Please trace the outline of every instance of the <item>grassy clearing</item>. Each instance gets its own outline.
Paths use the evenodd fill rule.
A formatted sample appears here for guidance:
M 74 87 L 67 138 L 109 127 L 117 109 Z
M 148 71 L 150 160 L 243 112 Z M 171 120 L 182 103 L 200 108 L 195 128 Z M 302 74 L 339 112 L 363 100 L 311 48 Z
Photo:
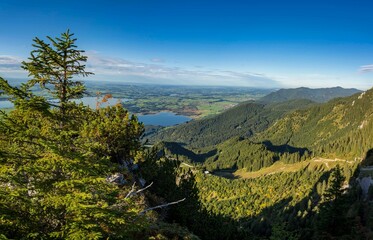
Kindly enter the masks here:
M 200 116 L 198 116 L 198 118 L 207 117 L 205 116 L 214 115 L 223 112 L 223 111 L 236 105 L 238 104 L 235 102 L 226 101 L 222 101 L 220 102 L 214 102 L 210 103 L 206 102 L 201 103 L 201 105 L 197 105 L 197 109 L 201 112 Z
M 350 165 L 352 166 L 358 163 L 357 161 L 349 161 L 341 159 L 332 159 L 317 158 L 305 161 L 292 164 L 286 164 L 282 162 L 275 162 L 272 166 L 258 170 L 260 171 L 248 172 L 244 169 L 240 169 L 232 173 L 232 178 L 255 178 L 268 175 L 284 172 L 295 172 L 300 170 L 306 168 L 314 170 L 323 170 L 321 171 L 329 170 L 333 168 L 338 164 L 342 166 Z

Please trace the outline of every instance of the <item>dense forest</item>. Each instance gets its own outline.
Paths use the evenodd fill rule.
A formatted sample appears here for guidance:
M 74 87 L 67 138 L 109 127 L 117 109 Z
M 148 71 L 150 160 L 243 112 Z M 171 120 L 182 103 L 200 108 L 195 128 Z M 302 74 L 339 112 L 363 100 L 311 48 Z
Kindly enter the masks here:
M 155 143 L 153 147 L 143 146 L 144 125 L 121 105 L 100 107 L 111 95 L 104 95 L 98 100 L 96 110 L 70 100 L 84 96 L 85 85 L 75 79 L 92 75 L 85 68 L 86 56 L 75 44 L 77 40 L 68 31 L 56 38 L 34 39 L 34 50 L 22 66 L 29 74 L 30 81 L 20 86 L 13 86 L 0 76 L 0 94 L 10 100 L 15 107 L 11 112 L 0 111 L 0 239 L 271 239 L 373 239 L 373 188 L 371 182 L 373 157 L 373 89 L 320 104 L 304 99 L 270 103 L 246 102 L 218 115 L 159 131 L 149 138 Z M 50 103 L 43 95 L 35 94 L 32 90 L 36 86 L 59 101 Z

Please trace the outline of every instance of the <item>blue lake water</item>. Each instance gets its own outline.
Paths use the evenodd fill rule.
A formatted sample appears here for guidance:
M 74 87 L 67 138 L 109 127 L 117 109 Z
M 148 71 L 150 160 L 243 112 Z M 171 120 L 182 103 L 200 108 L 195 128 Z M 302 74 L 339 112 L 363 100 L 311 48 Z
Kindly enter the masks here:
M 143 122 L 146 125 L 151 125 L 170 126 L 183 123 L 192 119 L 188 117 L 181 115 L 177 115 L 171 112 L 160 112 L 156 114 L 142 115 L 138 115 L 139 121 Z M 97 101 L 97 97 L 83 97 L 82 99 L 74 100 L 77 104 L 83 102 L 83 104 L 88 106 L 92 108 L 96 108 Z M 102 103 L 100 107 L 105 107 L 114 105 L 121 102 L 129 101 L 129 99 L 125 99 L 111 98 L 106 103 Z M 0 101 L 0 108 L 13 108 L 13 104 L 9 101 Z
M 156 114 L 144 115 L 138 115 L 139 121 L 143 122 L 146 125 L 155 125 L 166 126 L 170 126 L 183 123 L 188 121 L 192 119 L 188 117 L 181 115 L 176 115 L 175 113 L 169 112 L 160 112 Z
M 80 99 L 71 100 L 77 103 L 83 103 L 83 104 L 88 106 L 91 108 L 96 108 L 97 102 L 97 98 L 95 97 L 84 97 Z M 114 105 L 121 102 L 125 102 L 131 100 L 129 99 L 121 98 L 123 99 L 115 98 L 111 98 L 106 102 L 99 105 L 102 107 L 112 106 Z M 0 108 L 13 108 L 13 104 L 9 101 L 0 101 Z M 47 100 L 51 102 L 56 102 L 53 98 L 52 100 Z
M 77 103 L 82 103 L 85 105 L 90 107 L 91 108 L 95 109 L 97 105 L 97 98 L 95 97 L 82 97 L 84 98 L 73 100 L 73 101 Z M 131 99 L 119 98 L 110 98 L 106 101 L 108 102 L 102 103 L 101 102 L 100 107 L 103 107 L 112 106 L 118 103 L 125 102 L 129 101 Z

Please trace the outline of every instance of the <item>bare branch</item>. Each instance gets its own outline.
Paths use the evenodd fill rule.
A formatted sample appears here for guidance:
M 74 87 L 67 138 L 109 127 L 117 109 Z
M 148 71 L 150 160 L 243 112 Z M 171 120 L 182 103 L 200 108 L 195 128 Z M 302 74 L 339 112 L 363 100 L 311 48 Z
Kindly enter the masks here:
M 131 196 L 131 194 L 132 196 L 135 191 L 135 187 L 134 189 L 136 182 L 134 182 L 131 189 L 128 194 L 127 194 L 125 198 L 127 198 Z
M 148 208 L 140 212 L 139 215 L 141 215 L 148 211 L 160 208 L 166 207 L 172 205 L 177 204 L 184 201 L 187 198 L 183 198 L 183 199 L 173 202 L 160 205 L 154 207 Z
M 125 198 L 128 198 L 141 192 L 145 190 L 153 185 L 153 182 L 152 182 L 147 186 L 143 188 L 136 191 L 135 190 L 135 183 L 137 182 L 134 182 L 133 186 L 132 184 L 132 187 L 131 191 L 127 194 Z

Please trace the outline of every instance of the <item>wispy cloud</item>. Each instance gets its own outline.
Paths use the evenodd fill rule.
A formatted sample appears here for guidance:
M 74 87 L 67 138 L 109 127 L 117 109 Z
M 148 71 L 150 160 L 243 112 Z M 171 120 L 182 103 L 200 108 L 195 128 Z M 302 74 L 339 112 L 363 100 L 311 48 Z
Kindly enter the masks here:
M 25 71 L 21 69 L 21 65 L 22 59 L 18 57 L 14 56 L 2 55 L 0 55 L 0 73 L 25 73 Z
M 373 64 L 369 64 L 371 65 L 364 65 L 359 68 L 359 72 L 364 73 L 369 72 L 373 72 Z
M 151 83 L 169 84 L 198 85 L 214 85 L 237 86 L 273 87 L 277 87 L 281 84 L 275 80 L 262 74 L 246 72 L 225 71 L 217 70 L 206 70 L 196 69 L 190 70 L 185 68 L 165 66 L 164 64 L 152 64 L 140 63 L 118 58 L 114 58 L 102 56 L 94 52 L 88 52 L 88 61 L 87 66 L 89 70 L 95 73 L 98 80 L 103 77 L 108 77 L 112 80 L 122 80 L 130 82 Z
M 248 72 L 225 71 L 217 69 L 209 70 L 206 68 L 199 68 L 191 67 L 191 69 L 169 66 L 160 60 L 152 61 L 155 63 L 146 63 L 136 62 L 120 58 L 116 58 L 103 56 L 99 53 L 94 51 L 85 52 L 88 57 L 87 70 L 95 73 L 94 79 L 101 80 L 109 80 L 142 83 L 151 83 L 177 85 L 208 85 L 231 86 L 239 86 L 262 87 L 272 88 L 279 87 L 281 84 L 277 81 L 263 74 Z M 27 73 L 21 68 L 22 59 L 15 56 L 0 55 L 0 75 L 4 74 L 9 77 L 26 77 Z

